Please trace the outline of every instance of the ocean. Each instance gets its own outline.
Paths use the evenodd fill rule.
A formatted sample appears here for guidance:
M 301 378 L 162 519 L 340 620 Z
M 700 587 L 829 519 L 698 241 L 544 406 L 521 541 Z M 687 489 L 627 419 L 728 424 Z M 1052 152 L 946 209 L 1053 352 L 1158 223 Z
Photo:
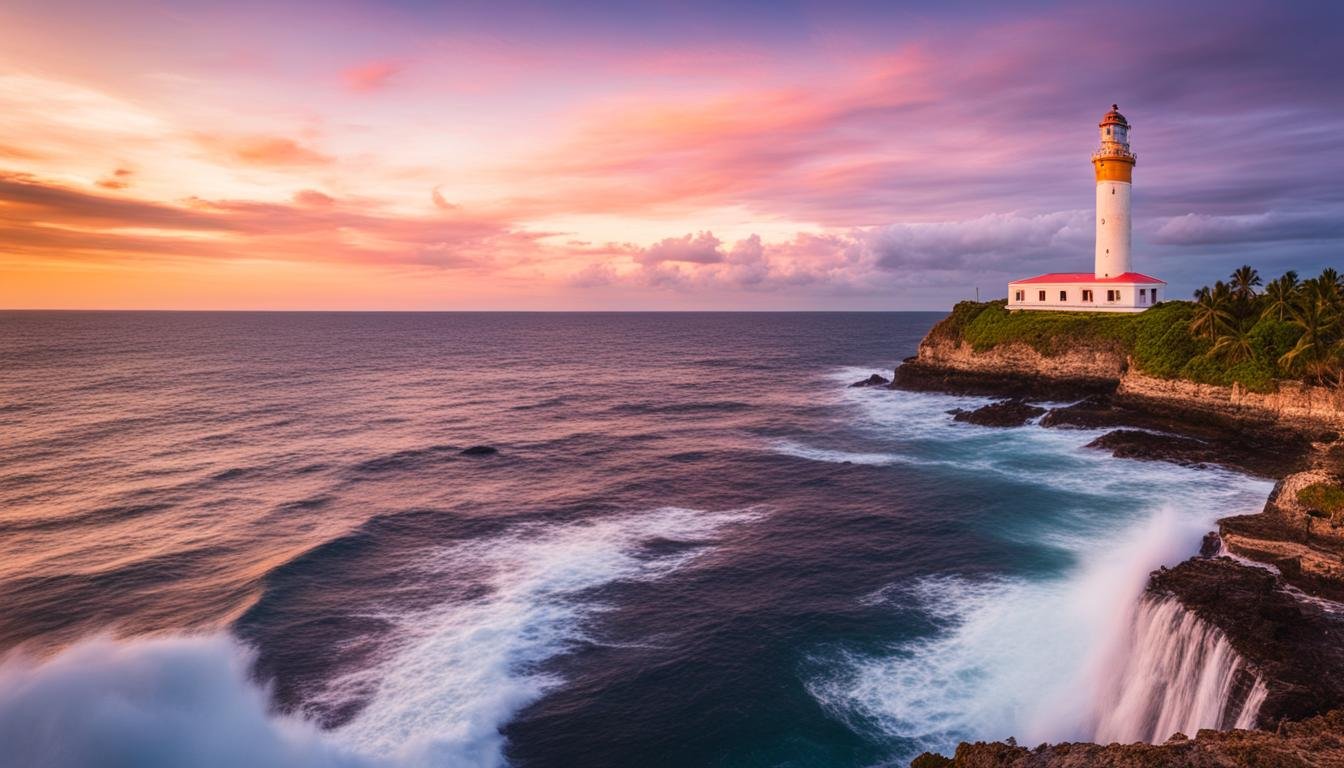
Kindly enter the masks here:
M 1100 689 L 1149 570 L 1190 556 L 1218 516 L 1259 510 L 1271 484 L 1231 472 L 1120 459 L 1086 447 L 1099 430 L 982 427 L 954 422 L 947 411 L 988 399 L 846 386 L 909 356 L 940 313 L 166 313 L 0 312 L 0 654 L 0 766 L 901 766 L 926 749 L 950 752 L 959 740 L 1015 737 L 1021 743 L 1090 737 L 1102 713 Z

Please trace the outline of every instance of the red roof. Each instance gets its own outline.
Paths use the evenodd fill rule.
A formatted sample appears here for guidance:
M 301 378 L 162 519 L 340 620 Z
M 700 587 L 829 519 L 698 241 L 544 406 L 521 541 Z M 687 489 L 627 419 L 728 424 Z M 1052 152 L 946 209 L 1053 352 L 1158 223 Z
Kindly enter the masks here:
M 1094 273 L 1048 273 L 1024 279 L 1010 281 L 1010 284 L 1030 284 L 1037 283 L 1050 284 L 1073 283 L 1091 283 L 1158 284 L 1165 285 L 1165 282 L 1153 277 L 1134 272 L 1128 272 L 1114 277 L 1104 278 L 1097 278 Z

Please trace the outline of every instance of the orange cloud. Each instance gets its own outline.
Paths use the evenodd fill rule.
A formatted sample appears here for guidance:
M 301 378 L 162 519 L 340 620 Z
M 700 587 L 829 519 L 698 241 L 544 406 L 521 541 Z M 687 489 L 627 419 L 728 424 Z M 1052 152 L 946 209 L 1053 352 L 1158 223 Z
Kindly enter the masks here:
M 336 202 L 332 197 L 316 190 L 306 189 L 296 192 L 293 196 L 293 201 L 298 205 L 306 207 L 327 207 L 332 205 Z
M 198 142 L 213 152 L 222 155 L 224 159 L 254 166 L 288 167 L 301 166 L 319 166 L 331 164 L 334 158 L 303 145 L 293 139 L 279 136 L 251 136 L 231 137 L 202 134 L 197 136 Z
M 133 174 L 131 170 L 119 167 L 113 171 L 110 175 L 95 182 L 96 185 L 102 188 L 115 190 L 120 189 L 124 189 L 130 185 L 130 179 Z
M 175 205 L 88 193 L 28 175 L 0 172 L 0 256 L 46 256 L 63 260 L 109 261 L 169 257 L 220 260 L 269 260 L 303 262 L 349 262 L 383 266 L 404 265 L 461 268 L 488 265 L 497 269 L 536 258 L 542 249 L 538 242 L 552 233 L 526 231 L 504 218 L 488 214 L 423 217 L 397 216 L 367 205 L 343 206 L 336 199 L 311 189 L 298 192 L 293 203 L 190 198 Z

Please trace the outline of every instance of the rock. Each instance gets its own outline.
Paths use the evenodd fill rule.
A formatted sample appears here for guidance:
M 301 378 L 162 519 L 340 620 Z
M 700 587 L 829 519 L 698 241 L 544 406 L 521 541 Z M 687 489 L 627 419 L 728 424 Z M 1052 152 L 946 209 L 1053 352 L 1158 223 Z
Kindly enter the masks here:
M 1298 720 L 1344 706 L 1344 618 L 1324 609 L 1320 604 L 1297 598 L 1274 572 L 1225 558 L 1194 558 L 1169 569 L 1160 569 L 1149 579 L 1149 593 L 1174 596 L 1184 607 L 1223 632 L 1234 649 L 1261 675 L 1269 691 L 1260 709 L 1259 726 L 1271 728 L 1284 721 Z
M 876 373 L 865 379 L 851 384 L 850 387 L 886 386 L 890 383 L 888 379 Z
M 1033 418 L 1045 413 L 1046 409 L 1028 403 L 1020 399 L 1010 399 L 993 403 L 971 411 L 962 411 L 954 413 L 954 420 L 984 426 L 1011 427 L 1023 425 Z
M 1188 466 L 1202 466 L 1218 462 L 1221 456 L 1216 448 L 1201 440 L 1182 436 L 1127 429 L 1122 429 L 1110 432 L 1088 443 L 1086 447 L 1108 450 L 1116 457 L 1144 460 L 1160 460 Z
M 1318 768 L 1344 765 L 1344 709 L 1299 722 L 1287 723 L 1276 732 L 1238 730 L 1226 731 L 1201 730 L 1194 738 L 1174 739 L 1160 745 L 1063 743 L 1055 745 L 1043 745 L 1032 750 L 999 742 L 962 743 L 951 760 L 931 761 L 940 756 L 924 753 L 911 764 L 912 768 L 1273 768 Z
M 1051 409 L 1042 419 L 1040 425 L 1048 427 L 1105 428 L 1136 425 L 1135 415 L 1118 409 L 1113 405 L 1111 397 L 1103 394 L 1090 396 L 1076 403 Z
M 1344 602 L 1344 528 L 1330 520 L 1317 518 L 1297 497 L 1299 491 L 1316 483 L 1337 481 L 1333 470 L 1312 469 L 1286 476 L 1278 483 L 1261 513 L 1224 518 L 1219 521 L 1219 534 L 1230 552 L 1277 567 L 1287 582 L 1311 595 Z
M 494 447 L 485 445 L 477 445 L 466 448 L 460 451 L 460 455 L 467 456 L 483 456 L 494 455 L 498 453 L 498 449 Z
M 1211 531 L 1206 533 L 1202 540 L 1199 552 L 1200 556 L 1208 558 L 1218 556 L 1222 549 L 1222 541 L 1217 531 Z
M 1167 461 L 1188 466 L 1219 465 L 1262 477 L 1278 477 L 1300 467 L 1305 460 L 1308 447 L 1299 441 L 1282 442 L 1276 436 L 1260 433 L 1229 431 L 1215 426 L 1183 423 L 1166 418 L 1119 409 L 1108 411 L 1095 405 L 1095 401 L 1052 410 L 1040 420 L 1043 427 L 1075 426 L 1089 428 L 1117 426 L 1136 427 L 1115 430 L 1089 443 L 1088 447 L 1110 450 L 1116 457 Z

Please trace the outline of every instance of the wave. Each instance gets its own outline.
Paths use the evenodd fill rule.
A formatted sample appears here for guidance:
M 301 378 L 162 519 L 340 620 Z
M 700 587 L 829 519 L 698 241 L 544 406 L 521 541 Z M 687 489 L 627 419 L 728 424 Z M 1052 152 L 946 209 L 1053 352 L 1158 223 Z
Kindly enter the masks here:
M 252 654 L 227 636 L 115 640 L 104 638 L 85 641 L 42 663 L 24 656 L 10 656 L 0 666 L 0 767 L 85 768 L 96 765 L 132 765 L 143 768 L 254 766 L 258 768 L 363 768 L 375 764 L 325 737 L 312 723 L 270 712 L 267 691 L 247 679 Z
M 365 753 L 428 754 L 436 764 L 497 765 L 502 762 L 503 739 L 498 728 L 519 710 L 563 682 L 543 665 L 588 638 L 588 623 L 607 607 L 592 592 L 613 582 L 662 578 L 704 556 L 724 527 L 752 520 L 759 514 L 751 510 L 714 513 L 666 507 L 641 514 L 556 526 L 526 524 L 496 537 L 444 547 L 414 565 L 429 571 L 448 572 L 460 569 L 482 574 L 486 592 L 477 600 L 388 616 L 400 637 L 377 663 L 332 681 L 318 697 L 327 707 L 370 696 L 367 704 L 333 735 Z M 684 546 L 668 547 L 667 541 L 681 542 Z
M 0 765 L 62 768 L 97 764 L 225 766 L 498 766 L 504 763 L 502 727 L 520 710 L 565 681 L 549 664 L 592 637 L 593 621 L 609 608 L 601 599 L 602 589 L 615 583 L 660 579 L 710 555 L 732 527 L 758 519 L 763 513 L 753 509 L 713 512 L 671 507 L 564 524 L 524 523 L 486 537 L 439 548 L 405 566 L 433 579 L 464 571 L 481 575 L 482 587 L 470 598 L 426 609 L 387 609 L 376 617 L 392 627 L 372 664 L 327 681 L 307 702 L 319 709 L 354 708 L 354 715 L 332 731 L 323 731 L 310 719 L 272 713 L 270 690 L 248 679 L 256 656 L 230 636 L 84 641 L 45 661 L 13 655 L 0 666 Z
M 1040 580 L 1016 578 L 972 579 L 953 575 L 928 578 L 908 587 L 885 590 L 865 598 L 868 603 L 915 607 L 934 618 L 935 634 L 872 653 L 842 647 L 815 655 L 807 689 L 828 712 L 858 731 L 901 744 L 906 759 L 923 750 L 950 751 L 962 740 L 1017 738 L 1025 743 L 1093 739 L 1099 703 L 1112 688 L 1108 667 L 1128 633 L 1131 614 L 1153 567 L 1178 561 L 1196 550 L 1213 514 L 1183 515 L 1168 506 L 1127 531 L 1088 546 L 1076 539 L 1074 554 L 1087 562 L 1063 578 Z

